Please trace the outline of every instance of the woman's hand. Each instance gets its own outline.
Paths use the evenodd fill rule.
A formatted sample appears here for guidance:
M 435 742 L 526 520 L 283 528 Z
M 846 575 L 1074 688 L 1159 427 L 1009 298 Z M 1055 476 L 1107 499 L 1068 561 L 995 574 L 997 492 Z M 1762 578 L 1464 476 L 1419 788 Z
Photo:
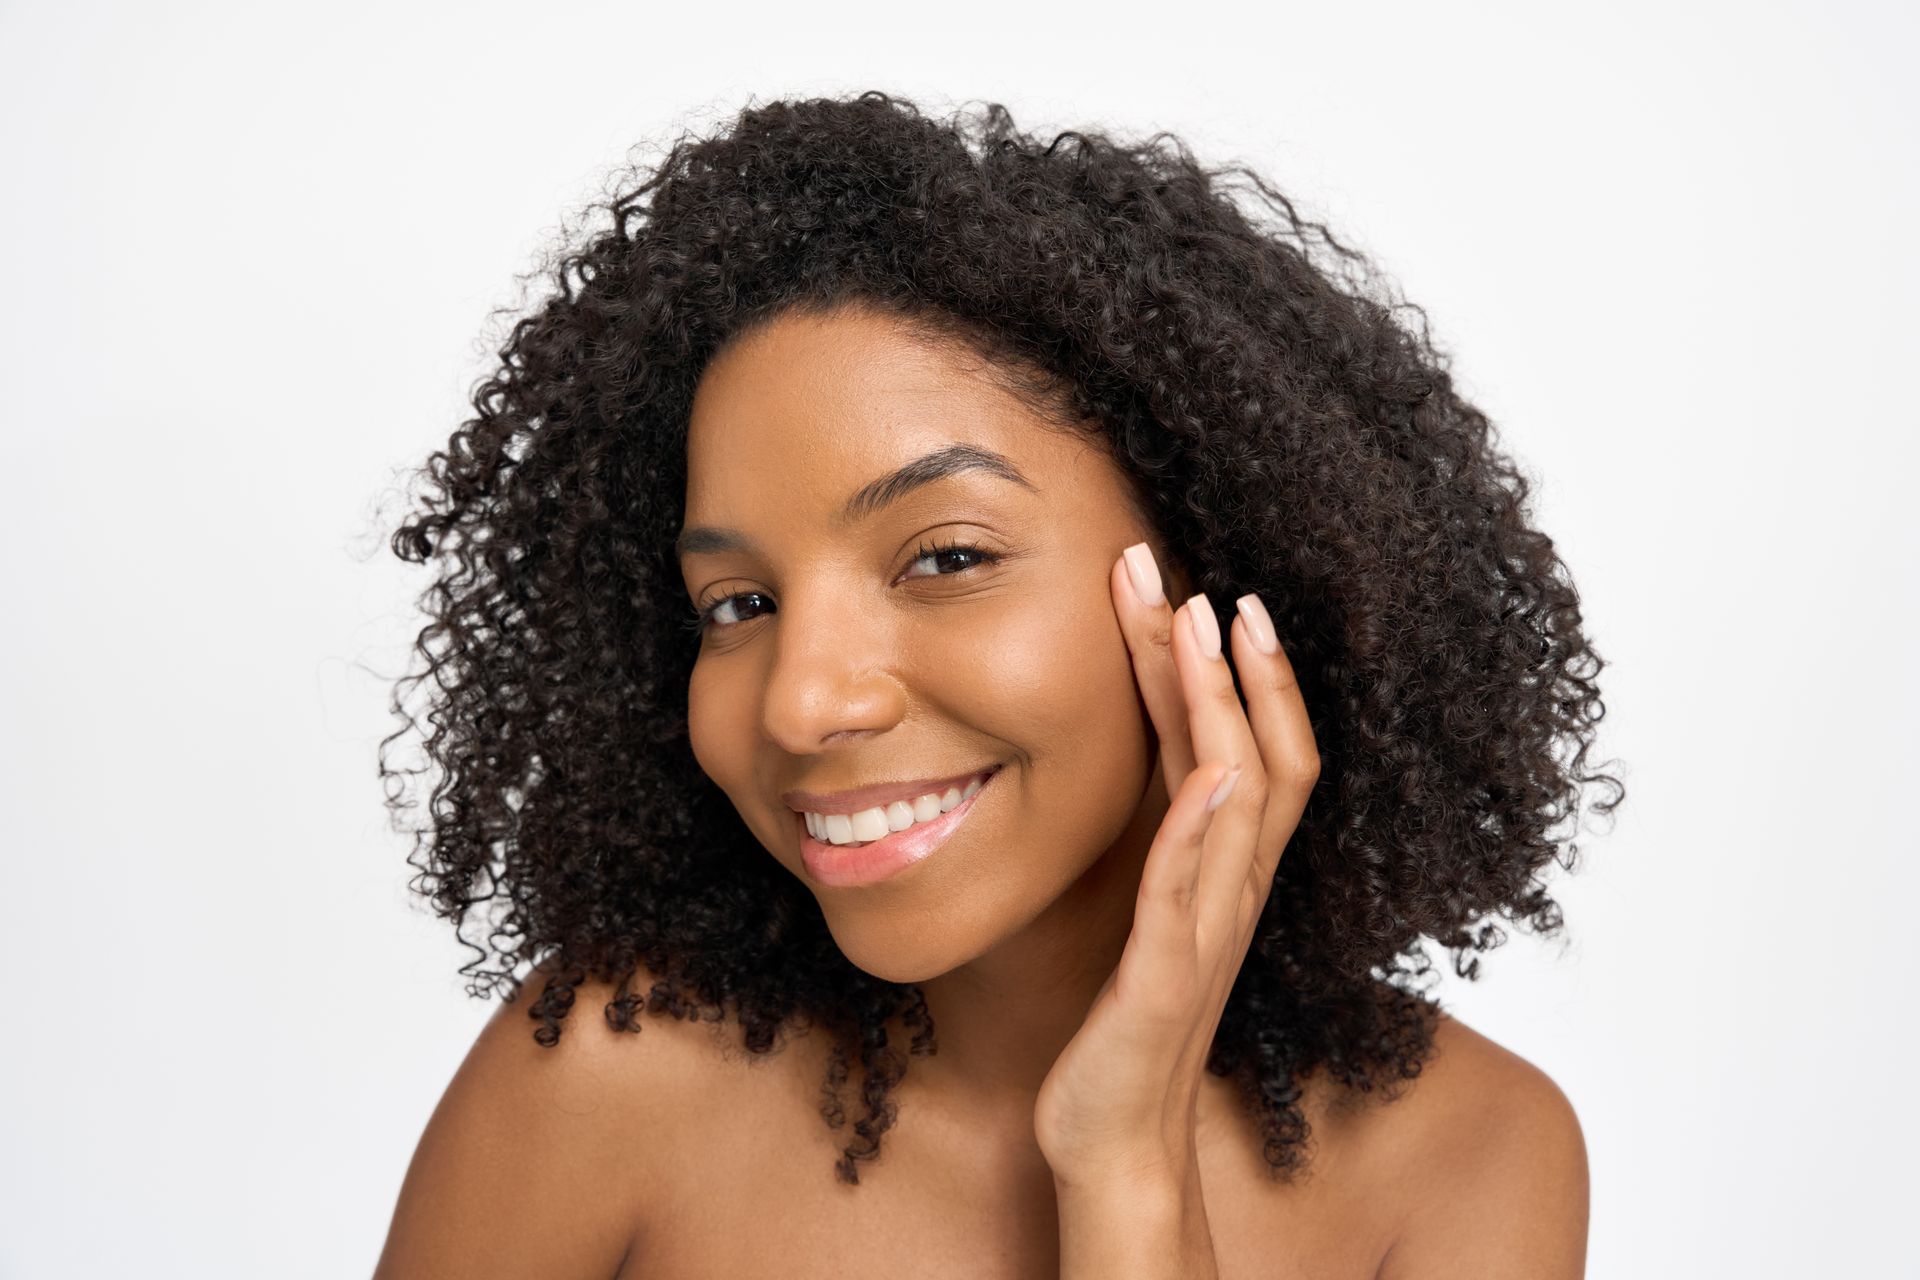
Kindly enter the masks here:
M 1113 568 L 1110 586 L 1145 704 L 1155 725 L 1170 804 L 1145 862 L 1132 930 L 1118 965 L 1040 1088 L 1034 1118 L 1036 1139 L 1057 1178 L 1071 1185 L 1173 1179 L 1178 1186 L 1192 1173 L 1195 1108 L 1206 1062 L 1226 1001 L 1268 896 L 1274 872 L 1320 772 L 1319 756 L 1301 694 L 1266 611 L 1254 595 L 1243 597 L 1231 629 L 1234 659 L 1248 695 L 1244 706 L 1222 654 L 1217 619 L 1205 596 L 1195 596 L 1176 612 L 1167 603 L 1151 554 L 1143 543 L 1128 549 Z

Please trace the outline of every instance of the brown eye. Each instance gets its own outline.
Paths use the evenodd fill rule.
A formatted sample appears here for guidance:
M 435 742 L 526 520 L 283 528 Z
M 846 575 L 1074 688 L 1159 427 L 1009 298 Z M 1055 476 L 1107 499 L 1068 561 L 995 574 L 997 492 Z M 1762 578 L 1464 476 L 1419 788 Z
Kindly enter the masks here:
M 730 617 L 722 616 L 729 611 L 738 612 L 734 607 L 748 601 L 771 606 L 772 600 L 762 592 L 747 592 L 728 596 L 696 610 L 690 627 L 696 631 L 703 630 L 711 625 L 725 627 L 747 620 L 753 615 Z
M 948 576 L 971 568 L 998 563 L 999 557 L 974 545 L 956 542 L 929 546 L 923 543 L 918 549 L 913 564 L 929 561 L 936 566 L 930 574 L 914 574 L 910 572 L 907 576 Z

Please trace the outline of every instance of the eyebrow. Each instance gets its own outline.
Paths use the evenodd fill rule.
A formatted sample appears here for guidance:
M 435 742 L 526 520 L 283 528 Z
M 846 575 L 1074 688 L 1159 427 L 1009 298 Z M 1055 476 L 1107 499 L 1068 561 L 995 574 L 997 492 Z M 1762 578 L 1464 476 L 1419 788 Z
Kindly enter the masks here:
M 979 446 L 953 444 L 928 453 L 863 486 L 846 501 L 837 519 L 844 524 L 867 518 L 916 489 L 935 482 L 972 471 L 983 471 L 1037 493 L 1037 489 L 1005 455 Z M 676 556 L 754 549 L 752 540 L 735 529 L 701 526 L 682 529 L 674 545 Z

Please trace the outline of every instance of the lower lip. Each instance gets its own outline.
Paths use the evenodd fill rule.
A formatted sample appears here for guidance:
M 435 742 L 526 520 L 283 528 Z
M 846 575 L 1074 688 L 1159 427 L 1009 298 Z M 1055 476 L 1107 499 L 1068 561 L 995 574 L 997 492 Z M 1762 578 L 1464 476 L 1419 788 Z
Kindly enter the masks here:
M 806 869 L 816 882 L 829 887 L 859 886 L 878 882 L 929 856 L 953 833 L 1000 772 L 997 768 L 973 795 L 939 817 L 857 847 L 840 846 L 821 841 L 805 831 L 805 818 L 801 816 L 801 850 Z

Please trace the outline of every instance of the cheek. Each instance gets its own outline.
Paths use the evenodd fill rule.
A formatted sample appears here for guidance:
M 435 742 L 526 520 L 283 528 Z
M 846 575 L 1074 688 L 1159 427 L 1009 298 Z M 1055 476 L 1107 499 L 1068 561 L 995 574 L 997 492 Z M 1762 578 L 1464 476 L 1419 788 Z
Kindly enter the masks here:
M 991 733 L 1017 753 L 1016 762 L 1029 769 L 1027 822 L 1039 822 L 1078 845 L 1111 843 L 1125 828 L 1152 772 L 1151 741 L 1129 654 L 1102 577 L 1093 574 L 1093 590 L 1053 588 L 1026 593 L 970 620 L 967 626 L 940 630 L 935 642 L 938 676 L 922 687 L 946 689 L 956 701 L 942 710 L 968 726 Z
M 716 674 L 711 667 L 696 663 L 690 678 L 688 689 L 688 733 L 691 749 L 702 770 L 724 790 L 735 791 L 751 750 L 751 728 L 741 720 L 750 713 L 737 689 L 730 690 L 728 682 Z

